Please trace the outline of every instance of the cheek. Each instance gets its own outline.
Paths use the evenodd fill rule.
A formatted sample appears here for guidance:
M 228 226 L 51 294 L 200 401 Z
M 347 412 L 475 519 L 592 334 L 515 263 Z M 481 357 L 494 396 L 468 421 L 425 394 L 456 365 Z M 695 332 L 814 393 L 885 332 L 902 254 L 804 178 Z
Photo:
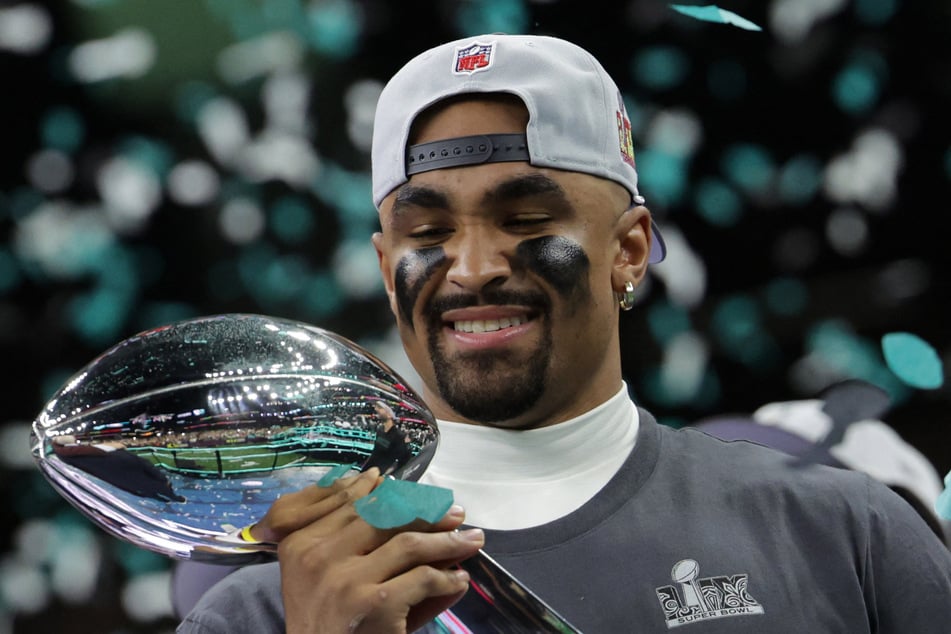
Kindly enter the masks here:
M 412 251 L 399 260 L 395 272 L 395 292 L 397 304 L 404 321 L 412 328 L 412 314 L 419 295 L 426 282 L 446 263 L 446 256 L 442 246 Z
M 522 265 L 543 279 L 564 297 L 579 299 L 589 288 L 588 279 L 590 264 L 588 256 L 579 244 L 567 238 L 559 236 L 545 236 L 524 241 L 518 245 L 516 255 Z

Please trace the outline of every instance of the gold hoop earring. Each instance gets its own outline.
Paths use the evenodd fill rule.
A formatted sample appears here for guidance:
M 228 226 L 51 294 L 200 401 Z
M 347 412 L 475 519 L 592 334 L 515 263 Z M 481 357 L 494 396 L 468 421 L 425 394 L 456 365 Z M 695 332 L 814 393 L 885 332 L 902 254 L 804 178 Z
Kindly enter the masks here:
M 617 293 L 618 303 L 621 310 L 628 311 L 633 308 L 635 299 L 635 285 L 630 281 L 626 281 L 624 287 L 624 291 L 620 293 Z

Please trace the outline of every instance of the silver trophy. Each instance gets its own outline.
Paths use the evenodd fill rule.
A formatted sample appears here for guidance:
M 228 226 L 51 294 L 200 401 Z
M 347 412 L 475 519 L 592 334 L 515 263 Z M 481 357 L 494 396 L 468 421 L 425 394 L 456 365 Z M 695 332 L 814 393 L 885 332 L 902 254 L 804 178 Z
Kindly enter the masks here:
M 415 481 L 422 475 L 438 445 L 439 434 L 435 419 L 418 395 L 384 363 L 346 338 L 302 322 L 249 314 L 224 314 L 184 321 L 143 332 L 116 344 L 82 369 L 53 396 L 33 423 L 31 450 L 41 471 L 60 494 L 108 533 L 141 547 L 178 559 L 233 565 L 274 559 L 275 545 L 248 543 L 240 538 L 240 529 L 261 519 L 278 496 L 315 484 L 329 472 L 361 471 L 375 466 L 392 478 Z M 475 632 L 578 632 L 483 552 L 462 564 L 482 592 L 471 592 L 453 611 Z M 478 599 L 486 595 L 493 598 L 491 605 Z

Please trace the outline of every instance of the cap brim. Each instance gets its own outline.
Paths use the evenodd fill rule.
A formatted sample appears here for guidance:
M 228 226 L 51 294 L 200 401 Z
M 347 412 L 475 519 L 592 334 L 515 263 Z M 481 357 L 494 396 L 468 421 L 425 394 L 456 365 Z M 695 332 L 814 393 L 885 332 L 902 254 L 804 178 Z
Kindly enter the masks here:
M 663 261 L 666 255 L 666 245 L 660 232 L 656 224 L 651 219 L 651 243 L 648 264 L 655 264 Z

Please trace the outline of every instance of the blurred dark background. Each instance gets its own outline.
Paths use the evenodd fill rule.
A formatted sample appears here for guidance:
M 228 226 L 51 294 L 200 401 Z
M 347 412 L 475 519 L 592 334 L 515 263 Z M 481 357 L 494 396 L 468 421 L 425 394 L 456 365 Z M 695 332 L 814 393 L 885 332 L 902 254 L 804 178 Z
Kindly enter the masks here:
M 55 494 L 33 465 L 28 442 L 30 422 L 63 381 L 107 347 L 145 328 L 195 316 L 227 312 L 265 313 L 315 323 L 363 343 L 412 379 L 393 331 L 369 238 L 378 221 L 369 196 L 369 141 L 376 98 L 384 80 L 421 49 L 460 36 L 500 31 L 559 35 L 590 49 L 619 81 L 632 120 L 642 191 L 666 235 L 670 255 L 639 291 L 639 306 L 622 318 L 625 372 L 631 392 L 666 424 L 683 425 L 715 414 L 752 411 L 765 402 L 808 398 L 842 378 L 861 378 L 888 390 L 893 402 L 884 419 L 945 474 L 951 467 L 948 386 L 921 390 L 885 361 L 880 340 L 889 333 L 910 332 L 934 347 L 946 371 L 951 353 L 948 223 L 951 174 L 951 5 L 944 0 L 734 0 L 721 6 L 763 27 L 761 32 L 689 18 L 659 0 L 593 3 L 518 0 L 395 2 L 379 0 L 84 0 L 37 2 L 0 0 L 0 162 L 0 341 L 4 362 L 0 450 L 5 517 L 0 558 L 0 632 L 170 632 L 174 626 L 168 599 L 169 561 L 104 535 Z

